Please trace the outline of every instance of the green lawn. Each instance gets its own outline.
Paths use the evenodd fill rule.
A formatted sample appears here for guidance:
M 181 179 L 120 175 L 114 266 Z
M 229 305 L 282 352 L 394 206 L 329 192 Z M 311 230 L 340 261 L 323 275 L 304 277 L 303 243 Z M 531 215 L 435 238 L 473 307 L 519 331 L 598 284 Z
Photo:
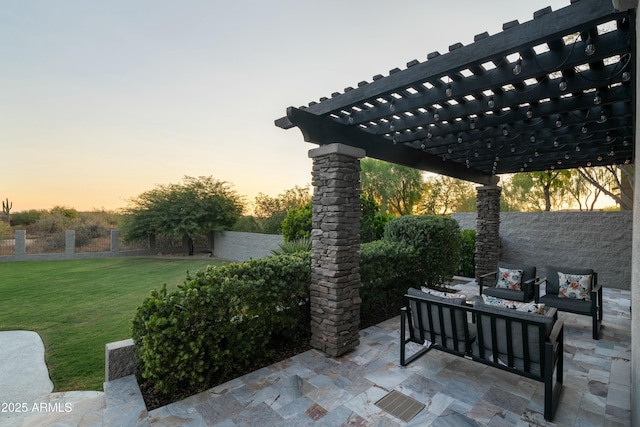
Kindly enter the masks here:
M 110 258 L 101 259 L 58 261 L 43 261 L 0 263 L 0 330 L 30 330 L 39 333 L 44 342 L 46 363 L 56 391 L 83 390 L 101 390 L 104 379 L 105 347 L 107 343 L 131 338 L 131 321 L 137 308 L 152 289 L 159 289 L 165 282 L 170 290 L 183 282 L 187 270 L 193 272 L 217 261 L 203 258 Z

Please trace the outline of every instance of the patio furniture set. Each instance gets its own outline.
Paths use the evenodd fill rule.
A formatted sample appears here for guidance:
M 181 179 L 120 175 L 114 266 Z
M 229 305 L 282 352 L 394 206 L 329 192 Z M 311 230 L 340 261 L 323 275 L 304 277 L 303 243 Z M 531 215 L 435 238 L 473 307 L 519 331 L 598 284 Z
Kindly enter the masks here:
M 593 339 L 598 339 L 602 320 L 602 287 L 597 282 L 597 273 L 590 269 L 561 268 L 549 266 L 545 268 L 546 278 L 536 278 L 536 267 L 500 263 L 497 271 L 479 277 L 479 296 L 467 299 L 462 295 L 441 293 L 426 289 L 421 290 L 410 288 L 405 296 L 405 305 L 401 313 L 401 344 L 400 364 L 405 366 L 434 348 L 544 383 L 544 419 L 551 421 L 558 403 L 563 381 L 563 321 L 558 319 L 558 310 L 592 317 Z M 407 346 L 409 341 L 424 346 L 407 357 Z M 545 294 L 541 296 L 541 288 L 545 290 Z

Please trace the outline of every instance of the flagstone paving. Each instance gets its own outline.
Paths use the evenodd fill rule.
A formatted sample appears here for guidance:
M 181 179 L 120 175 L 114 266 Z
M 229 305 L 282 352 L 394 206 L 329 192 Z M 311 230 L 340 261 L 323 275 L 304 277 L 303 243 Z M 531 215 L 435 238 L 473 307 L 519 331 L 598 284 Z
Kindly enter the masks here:
M 543 419 L 543 383 L 434 350 L 406 367 L 399 366 L 399 317 L 361 331 L 361 344 L 357 349 L 339 358 L 328 358 L 318 351 L 312 350 L 184 400 L 149 412 L 151 426 L 284 426 L 455 426 L 626 426 L 630 425 L 630 330 L 629 291 L 605 290 L 605 312 L 601 339 L 596 341 L 591 338 L 590 317 L 560 313 L 559 318 L 565 322 L 564 387 L 553 424 Z M 397 390 L 425 404 L 426 408 L 407 424 L 378 408 L 374 403 L 392 390 Z M 459 290 L 470 294 L 477 293 L 477 285 L 458 285 Z

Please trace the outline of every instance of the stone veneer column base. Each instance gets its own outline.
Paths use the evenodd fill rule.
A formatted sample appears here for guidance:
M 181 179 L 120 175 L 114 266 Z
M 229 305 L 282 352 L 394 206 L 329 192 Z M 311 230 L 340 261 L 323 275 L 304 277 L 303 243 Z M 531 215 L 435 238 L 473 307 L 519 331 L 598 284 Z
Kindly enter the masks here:
M 496 270 L 500 257 L 500 205 L 501 187 L 497 186 L 484 186 L 482 187 L 477 187 L 477 211 L 475 260 L 476 266 L 475 272 L 477 280 L 479 276 Z
M 357 347 L 359 343 L 360 298 L 359 294 L 360 282 L 359 263 L 360 236 L 360 191 L 359 186 L 360 168 L 359 159 L 366 155 L 363 150 L 340 144 L 330 144 L 309 151 L 309 155 L 313 160 L 312 183 L 314 187 L 312 222 L 311 291 L 310 299 L 311 311 L 311 346 L 333 357 L 339 356 Z

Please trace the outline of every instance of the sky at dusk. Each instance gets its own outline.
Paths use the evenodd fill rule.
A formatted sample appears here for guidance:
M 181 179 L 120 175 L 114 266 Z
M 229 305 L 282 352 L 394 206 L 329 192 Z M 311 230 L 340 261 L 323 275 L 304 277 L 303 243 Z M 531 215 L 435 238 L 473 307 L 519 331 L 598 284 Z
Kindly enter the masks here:
M 214 0 L 2 0 L 0 10 L 0 199 L 13 201 L 13 212 L 63 205 L 83 210 L 123 208 L 129 199 L 159 184 L 177 183 L 185 176 L 210 176 L 228 183 L 250 203 L 259 192 L 274 196 L 295 185 L 310 185 L 311 163 L 307 154 L 315 145 L 304 142 L 298 129 L 282 130 L 273 121 L 285 115 L 287 106 L 300 106 L 389 71 L 414 59 L 424 61 L 433 50 L 444 54 L 453 43 L 471 44 L 475 35 L 485 31 L 496 35 L 506 21 L 530 21 L 535 11 L 551 5 L 553 11 L 569 5 L 569 0 L 502 1 L 366 0 L 251 0 L 234 2 Z

